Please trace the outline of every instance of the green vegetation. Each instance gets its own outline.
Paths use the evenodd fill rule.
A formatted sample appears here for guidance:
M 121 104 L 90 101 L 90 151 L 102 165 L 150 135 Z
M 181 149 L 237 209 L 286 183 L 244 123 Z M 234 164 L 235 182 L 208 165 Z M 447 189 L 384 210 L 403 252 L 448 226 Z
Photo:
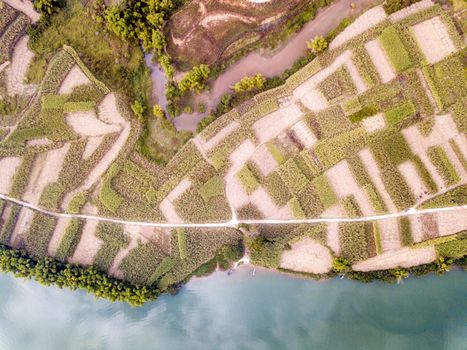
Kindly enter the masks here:
M 59 246 L 55 254 L 55 258 L 61 261 L 65 261 L 72 256 L 76 249 L 80 240 L 82 235 L 83 221 L 76 219 L 71 219 L 69 224 L 66 228 L 63 236 Z
M 205 88 L 205 82 L 208 77 L 210 73 L 210 69 L 209 66 L 202 64 L 203 65 L 193 67 L 193 69 L 187 73 L 179 83 L 179 87 L 182 93 L 189 91 L 193 91 L 196 93 L 198 93 Z
M 204 183 L 200 189 L 200 194 L 203 198 L 204 201 L 207 202 L 213 197 L 219 196 L 224 194 L 224 180 L 219 176 L 215 176 L 210 179 L 205 183 Z
M 387 14 L 391 14 L 411 5 L 421 0 L 386 0 L 384 3 L 384 7 L 385 11 Z
M 124 233 L 122 225 L 108 222 L 101 222 L 98 223 L 96 230 L 95 236 L 104 242 L 101 246 L 94 259 L 93 265 L 97 267 L 101 271 L 105 272 L 109 270 L 114 260 L 120 249 L 127 247 L 131 239 Z
M 103 180 L 101 188 L 99 194 L 99 198 L 102 203 L 106 209 L 113 213 L 115 213 L 123 202 L 123 197 L 116 191 L 112 187 L 112 180 L 120 171 L 118 164 L 113 164 L 110 168 L 106 174 L 105 178 Z
M 359 261 L 364 260 L 368 258 L 367 246 L 367 242 L 365 228 L 365 223 L 341 223 L 339 226 L 339 239 L 342 255 L 346 259 L 353 264 Z
M 272 142 L 271 142 L 267 144 L 267 148 L 271 154 L 278 164 L 280 164 L 284 163 L 287 159 L 286 153 L 282 151 L 279 147 L 279 146 Z
M 315 36 L 312 40 L 307 42 L 307 47 L 311 50 L 316 54 L 322 53 L 326 50 L 328 46 L 328 42 L 327 41 L 324 37 L 320 36 Z
M 188 254 L 187 253 L 187 243 L 185 230 L 182 228 L 178 229 L 175 230 L 175 231 L 177 235 L 177 239 L 178 245 L 179 255 L 181 259 L 186 259 Z
M 0 270 L 12 273 L 17 277 L 31 278 L 44 285 L 55 285 L 61 288 L 65 287 L 72 290 L 81 289 L 93 294 L 99 298 L 105 298 L 111 301 L 119 301 L 126 302 L 133 306 L 142 306 L 146 301 L 155 300 L 159 293 L 156 289 L 143 286 L 136 286 L 123 281 L 118 280 L 98 271 L 93 267 L 84 267 L 60 262 L 49 257 L 39 258 L 33 258 L 23 251 L 17 250 L 1 245 L 0 246 Z
M 114 91 L 125 93 L 129 98 L 134 99 L 141 96 L 146 99 L 150 86 L 150 78 L 148 70 L 145 65 L 143 51 L 135 44 L 131 45 L 123 42 L 114 36 L 105 35 L 105 29 L 99 22 L 95 21 L 92 7 L 83 5 L 79 0 L 69 0 L 63 9 L 50 15 L 46 22 L 42 21 L 35 27 L 31 28 L 28 32 L 30 36 L 30 46 L 36 56 L 33 66 L 29 70 L 30 81 L 37 82 L 43 77 L 44 72 L 43 67 L 57 51 L 65 44 L 70 46 L 77 50 L 86 66 L 102 81 Z
M 389 26 L 384 29 L 379 37 L 379 40 L 392 65 L 396 72 L 400 72 L 406 69 L 411 66 L 412 62 L 409 54 L 400 38 L 399 34 L 397 30 L 394 26 Z
M 308 181 L 306 177 L 305 177 L 297 166 L 293 159 L 289 159 L 279 167 L 278 172 L 279 175 L 289 190 L 293 194 L 297 194 L 307 185 Z
M 447 242 L 436 244 L 435 247 L 438 256 L 449 258 L 461 258 L 467 254 L 467 240 L 465 237 Z
M 446 186 L 451 186 L 459 182 L 460 178 L 450 160 L 444 149 L 440 146 L 433 146 L 428 149 L 427 153 L 431 161 L 436 168 L 438 172 L 441 176 Z
M 249 92 L 263 89 L 265 84 L 266 80 L 262 74 L 255 74 L 257 75 L 250 76 L 246 76 L 244 77 L 232 87 L 235 92 L 237 94 L 245 92 Z
M 407 117 L 412 116 L 416 113 L 416 109 L 414 105 L 411 101 L 408 101 L 390 110 L 385 112 L 385 118 L 388 125 L 395 125 L 406 119 Z
M 423 209 L 428 208 L 444 207 L 459 206 L 464 205 L 467 201 L 467 185 L 462 185 L 450 190 L 443 194 L 439 195 L 424 202 L 419 207 Z
M 337 203 L 337 198 L 335 193 L 325 174 L 323 174 L 313 179 L 312 183 L 316 191 L 319 198 L 325 209 L 330 207 Z
M 401 244 L 404 246 L 408 246 L 413 244 L 413 240 L 411 230 L 411 226 L 410 221 L 408 217 L 401 217 L 399 220 L 399 231 Z
M 237 172 L 237 176 L 240 181 L 248 195 L 252 193 L 259 187 L 259 183 L 256 177 L 255 176 L 247 166 L 244 166 L 241 170 Z

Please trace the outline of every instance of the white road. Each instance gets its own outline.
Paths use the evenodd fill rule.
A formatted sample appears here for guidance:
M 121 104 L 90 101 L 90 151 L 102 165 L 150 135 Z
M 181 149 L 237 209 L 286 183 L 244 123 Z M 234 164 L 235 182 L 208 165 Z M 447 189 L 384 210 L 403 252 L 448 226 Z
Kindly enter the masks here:
M 242 220 L 232 219 L 228 222 L 208 223 L 163 223 L 155 222 L 133 221 L 92 215 L 80 214 L 72 214 L 55 212 L 44 209 L 36 205 L 0 194 L 0 199 L 53 217 L 62 218 L 71 218 L 109 222 L 120 224 L 142 226 L 166 228 L 175 228 L 179 227 L 192 228 L 217 228 L 228 227 L 235 228 L 240 224 L 302 224 L 339 223 L 363 222 L 425 214 L 461 210 L 467 210 L 467 205 L 450 207 L 425 209 L 419 210 L 412 208 L 403 212 L 355 218 L 336 217 L 304 219 L 288 219 Z

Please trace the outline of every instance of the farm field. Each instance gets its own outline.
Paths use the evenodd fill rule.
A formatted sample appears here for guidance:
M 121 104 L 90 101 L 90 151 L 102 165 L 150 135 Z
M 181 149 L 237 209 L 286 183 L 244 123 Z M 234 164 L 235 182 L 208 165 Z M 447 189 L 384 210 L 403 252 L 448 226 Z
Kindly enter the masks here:
M 278 87 L 264 92 L 222 116 L 190 140 L 162 167 L 143 157 L 139 138 L 143 128 L 124 97 L 94 77 L 73 47 L 65 45 L 49 60 L 43 80 L 36 84 L 27 83 L 25 77 L 35 55 L 29 50 L 26 29 L 34 17 L 4 3 L 0 10 L 0 198 L 0 245 L 25 251 L 39 260 L 49 256 L 66 263 L 89 266 L 135 285 L 155 286 L 163 292 L 193 276 L 206 274 L 219 266 L 226 269 L 246 252 L 253 264 L 315 276 L 328 276 L 337 272 L 334 259 L 341 257 L 359 273 L 434 264 L 440 258 L 458 259 L 466 256 L 467 206 L 467 91 L 465 35 L 449 12 L 428 0 L 423 1 L 388 16 L 381 5 L 366 12 L 332 41 L 328 49 Z

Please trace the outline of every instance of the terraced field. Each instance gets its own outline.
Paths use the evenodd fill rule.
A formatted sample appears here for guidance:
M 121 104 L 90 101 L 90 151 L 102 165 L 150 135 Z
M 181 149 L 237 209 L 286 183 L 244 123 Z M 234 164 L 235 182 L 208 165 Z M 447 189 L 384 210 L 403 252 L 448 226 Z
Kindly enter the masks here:
M 29 208 L 7 200 L 1 202 L 0 243 L 24 250 L 36 257 L 50 256 L 72 263 L 92 266 L 137 284 L 155 284 L 163 288 L 181 281 L 202 265 L 239 256 L 227 253 L 243 240 L 262 242 L 250 251 L 254 264 L 316 274 L 331 272 L 333 256 L 344 256 L 359 272 L 413 266 L 432 262 L 439 256 L 465 256 L 467 188 L 467 83 L 465 73 L 465 36 L 455 26 L 451 15 L 429 1 L 425 0 L 388 17 L 381 6 L 369 11 L 338 35 L 328 50 L 287 80 L 286 84 L 263 93 L 216 120 L 182 148 L 164 168 L 154 166 L 139 153 L 138 138 L 142 128 L 122 98 L 96 79 L 71 47 L 64 46 L 49 63 L 45 77 L 37 87 L 23 81 L 32 55 L 28 50 L 25 31 L 29 18 L 5 4 L 1 9 L 0 101 L 7 111 L 0 119 L 0 192 L 5 199 L 15 198 L 30 204 Z M 454 210 L 416 212 L 420 209 L 450 207 Z M 100 217 L 120 219 L 115 222 L 99 220 Z M 70 213 L 66 216 L 54 216 L 49 213 Z M 339 220 L 351 218 L 368 218 L 364 220 Z

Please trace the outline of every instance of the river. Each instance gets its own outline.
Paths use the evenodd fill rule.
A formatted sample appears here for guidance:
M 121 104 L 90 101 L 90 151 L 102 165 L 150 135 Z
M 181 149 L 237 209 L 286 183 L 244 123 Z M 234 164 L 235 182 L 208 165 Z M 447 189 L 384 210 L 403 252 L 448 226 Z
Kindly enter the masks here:
M 300 31 L 274 50 L 272 51 L 261 49 L 254 51 L 242 58 L 237 62 L 226 69 L 215 81 L 208 92 L 204 92 L 197 96 L 196 101 L 206 106 L 206 113 L 195 112 L 190 114 L 184 113 L 174 119 L 173 123 L 177 130 L 184 130 L 195 131 L 198 122 L 206 116 L 211 109 L 215 108 L 224 94 L 231 92 L 231 87 L 245 76 L 260 73 L 267 77 L 271 77 L 279 75 L 284 71 L 292 66 L 295 61 L 306 53 L 306 42 L 317 35 L 325 35 L 337 26 L 342 20 L 362 13 L 370 7 L 381 2 L 381 0 L 336 0 L 329 6 L 319 10 L 315 18 L 307 23 Z M 165 107 L 166 103 L 163 86 L 167 80 L 162 71 L 158 66 L 150 63 L 150 58 L 148 55 L 146 61 L 153 71 L 151 76 L 153 83 L 153 98 Z M 353 2 L 355 7 L 350 7 Z
M 439 277 L 433 275 L 405 280 L 400 286 L 377 283 L 366 284 L 345 280 L 335 279 L 323 282 L 307 281 L 263 270 L 252 276 L 250 268 L 241 267 L 230 276 L 222 272 L 189 282 L 176 296 L 165 295 L 141 308 L 132 308 L 124 304 L 96 300 L 80 291 L 73 292 L 52 287 L 43 287 L 32 281 L 25 281 L 5 275 L 0 276 L 0 350 L 62 350 L 179 349 L 190 350 L 251 349 L 256 350 L 293 349 L 354 349 L 403 350 L 408 349 L 465 350 L 467 342 L 467 301 L 466 296 L 467 280 L 465 272 L 458 271 Z

